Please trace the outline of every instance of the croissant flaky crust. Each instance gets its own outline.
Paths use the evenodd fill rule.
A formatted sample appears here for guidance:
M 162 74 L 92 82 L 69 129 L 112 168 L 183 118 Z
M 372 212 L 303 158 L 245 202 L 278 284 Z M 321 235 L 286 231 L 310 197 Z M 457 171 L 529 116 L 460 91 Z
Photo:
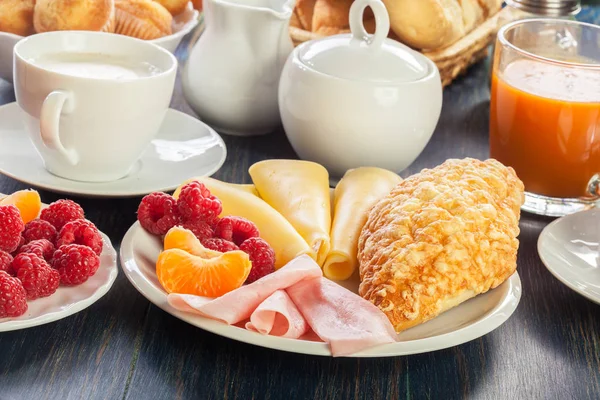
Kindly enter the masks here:
M 398 332 L 427 321 L 468 299 L 498 286 L 515 272 L 518 246 L 520 207 L 524 200 L 524 188 L 514 171 L 495 160 L 482 161 L 470 159 L 448 161 L 433 169 L 425 170 L 403 181 L 372 208 L 359 240 L 358 256 L 361 280 L 359 294 L 379 307 L 388 317 Z

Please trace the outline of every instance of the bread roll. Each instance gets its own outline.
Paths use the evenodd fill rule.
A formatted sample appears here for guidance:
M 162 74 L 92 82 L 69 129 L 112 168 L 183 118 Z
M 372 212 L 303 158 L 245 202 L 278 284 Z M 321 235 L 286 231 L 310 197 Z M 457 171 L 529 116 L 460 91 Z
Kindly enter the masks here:
M 491 3 L 497 0 L 383 0 L 390 15 L 391 28 L 402 42 L 417 49 L 430 50 L 441 48 L 456 42 L 483 20 L 484 12 L 481 2 Z
M 151 0 L 115 0 L 116 16 L 116 26 L 115 33 L 134 37 L 146 40 L 151 40 L 172 34 L 172 15 L 160 4 Z
M 190 0 L 153 0 L 159 3 L 170 12 L 172 16 L 178 15 L 184 12 Z
M 67 30 L 75 30 L 96 31 L 113 32 L 115 24 L 115 9 L 113 0 L 37 0 L 34 11 L 34 25 L 35 29 L 38 33 L 50 31 Z
M 7 32 L 22 36 L 26 36 L 34 33 L 33 22 L 33 12 L 35 4 L 35 0 L 5 0 L 0 2 L 0 32 Z

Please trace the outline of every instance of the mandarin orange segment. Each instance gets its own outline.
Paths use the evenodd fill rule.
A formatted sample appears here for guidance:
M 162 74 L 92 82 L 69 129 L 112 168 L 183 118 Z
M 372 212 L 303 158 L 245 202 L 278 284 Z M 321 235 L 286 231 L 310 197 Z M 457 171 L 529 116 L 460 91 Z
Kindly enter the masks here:
M 34 190 L 20 190 L 0 199 L 0 205 L 13 205 L 19 209 L 23 222 L 27 223 L 38 217 L 42 206 L 41 200 L 38 192 Z
M 175 249 L 181 249 L 193 255 L 205 258 L 212 258 L 220 256 L 223 253 L 209 249 L 203 246 L 196 236 L 190 230 L 177 226 L 170 229 L 164 237 L 164 250 Z
M 156 271 L 159 282 L 168 293 L 188 294 L 209 297 L 219 297 L 242 286 L 251 270 L 251 263 L 247 254 L 241 251 L 233 251 L 225 253 L 213 258 L 204 258 L 196 256 L 180 249 L 170 249 L 164 251 L 159 255 L 156 266 Z

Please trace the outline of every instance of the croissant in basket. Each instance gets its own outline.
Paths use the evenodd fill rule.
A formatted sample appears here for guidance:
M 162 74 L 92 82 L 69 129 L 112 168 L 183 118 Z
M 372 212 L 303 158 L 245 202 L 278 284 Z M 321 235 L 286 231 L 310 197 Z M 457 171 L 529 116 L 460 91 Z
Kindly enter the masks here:
M 404 180 L 372 208 L 359 238 L 358 257 L 361 281 L 359 294 L 379 307 L 389 318 L 397 332 L 427 321 L 471 298 L 498 286 L 515 272 L 518 243 L 520 208 L 524 199 L 524 186 L 513 170 L 494 160 L 483 161 L 467 159 L 463 160 L 450 160 L 432 170 L 425 170 Z

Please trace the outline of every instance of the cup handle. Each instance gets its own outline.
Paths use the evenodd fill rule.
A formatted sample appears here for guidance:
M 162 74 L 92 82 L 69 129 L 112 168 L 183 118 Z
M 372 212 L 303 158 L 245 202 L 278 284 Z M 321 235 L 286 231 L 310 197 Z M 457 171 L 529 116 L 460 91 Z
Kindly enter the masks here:
M 351 6 L 349 18 L 351 32 L 353 37 L 352 41 L 366 42 L 370 48 L 380 48 L 387 37 L 389 33 L 390 27 L 389 15 L 385 6 L 381 0 L 355 0 Z M 364 11 L 367 7 L 371 8 L 374 14 L 376 27 L 374 35 L 368 34 L 363 24 L 363 17 Z
M 69 149 L 65 148 L 60 140 L 59 131 L 59 125 L 61 114 L 67 114 L 73 111 L 72 98 L 71 93 L 60 90 L 55 90 L 46 97 L 41 108 L 40 121 L 40 130 L 41 138 L 45 146 L 50 149 L 55 150 L 70 164 L 74 166 L 79 163 L 79 154 L 73 149 Z

